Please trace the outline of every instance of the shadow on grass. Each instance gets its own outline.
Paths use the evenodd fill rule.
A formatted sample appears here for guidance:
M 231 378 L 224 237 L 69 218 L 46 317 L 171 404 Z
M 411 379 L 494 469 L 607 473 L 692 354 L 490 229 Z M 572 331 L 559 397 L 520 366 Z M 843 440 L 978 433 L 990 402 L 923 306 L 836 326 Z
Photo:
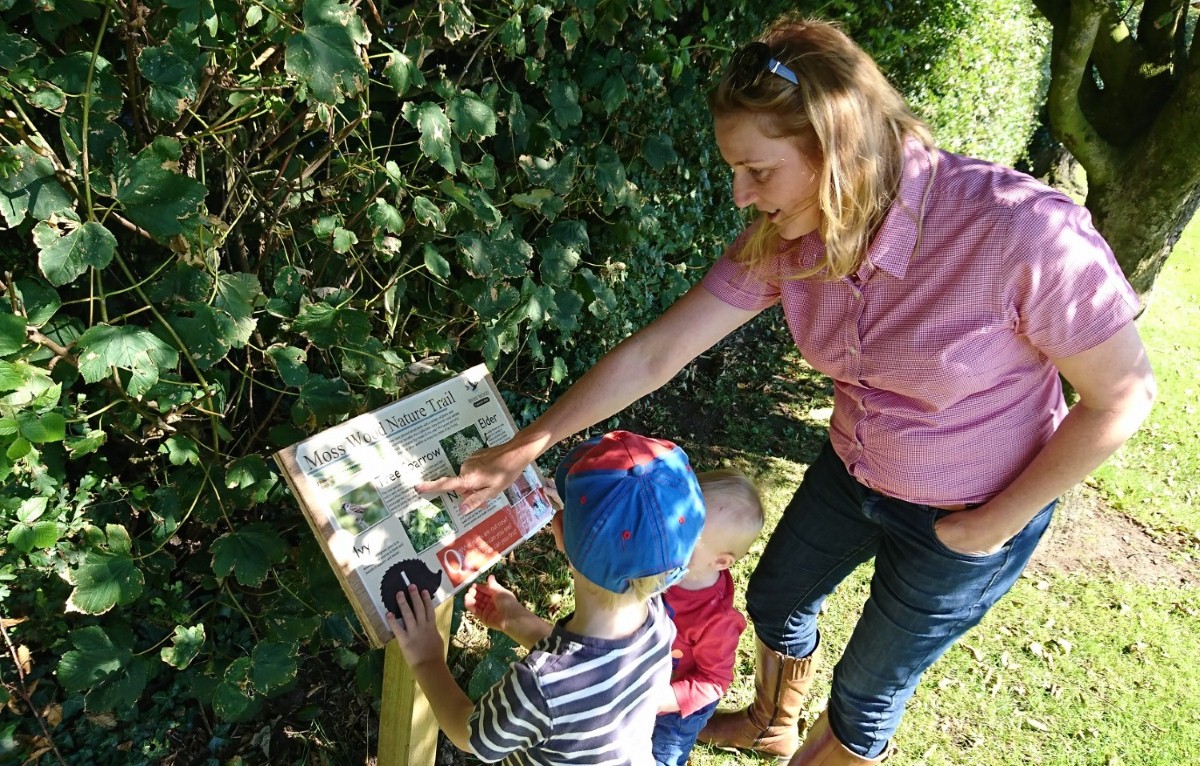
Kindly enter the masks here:
M 617 418 L 619 427 L 669 439 L 683 446 L 698 469 L 704 470 L 737 458 L 750 462 L 773 457 L 807 465 L 814 459 L 827 436 L 827 422 L 833 395 L 832 383 L 801 360 L 777 306 L 759 316 L 686 367 L 660 390 L 631 406 Z

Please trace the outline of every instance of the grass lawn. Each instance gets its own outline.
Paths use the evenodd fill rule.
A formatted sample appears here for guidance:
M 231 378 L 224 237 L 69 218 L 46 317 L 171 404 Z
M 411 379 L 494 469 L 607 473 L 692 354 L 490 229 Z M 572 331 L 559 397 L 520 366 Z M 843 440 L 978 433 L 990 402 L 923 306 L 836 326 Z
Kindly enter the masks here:
M 1193 554 L 1200 542 L 1200 420 L 1197 415 L 1200 404 L 1200 285 L 1200 220 L 1197 216 L 1177 246 L 1156 283 L 1156 289 L 1140 328 L 1159 382 L 1159 400 L 1143 429 L 1094 476 L 1094 481 L 1112 505 L 1160 533 L 1180 535 L 1190 541 Z

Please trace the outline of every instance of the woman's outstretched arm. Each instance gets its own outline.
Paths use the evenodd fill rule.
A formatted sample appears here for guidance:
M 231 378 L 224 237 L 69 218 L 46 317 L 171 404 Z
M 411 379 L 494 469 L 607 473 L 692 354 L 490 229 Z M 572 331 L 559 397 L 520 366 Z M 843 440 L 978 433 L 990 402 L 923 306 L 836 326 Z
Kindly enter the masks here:
M 610 350 L 593 368 L 573 384 L 544 414 L 505 443 L 476 452 L 461 466 L 460 475 L 416 485 L 420 493 L 450 491 L 459 494 L 464 512 L 480 506 L 509 486 L 523 469 L 558 442 L 613 415 L 670 380 L 685 365 L 758 313 L 736 308 L 711 295 L 703 286 L 696 285 L 657 319 Z

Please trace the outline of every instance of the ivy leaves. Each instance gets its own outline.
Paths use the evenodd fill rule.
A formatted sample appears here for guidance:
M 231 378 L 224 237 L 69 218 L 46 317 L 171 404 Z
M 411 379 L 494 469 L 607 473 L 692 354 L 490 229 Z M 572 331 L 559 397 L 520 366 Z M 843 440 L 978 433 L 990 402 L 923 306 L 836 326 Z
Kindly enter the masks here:
M 209 288 L 213 295 L 211 304 L 194 301 L 181 302 L 168 319 L 200 369 L 207 369 L 226 357 L 230 349 L 244 346 L 257 326 L 254 312 L 263 295 L 261 286 L 254 275 L 240 273 L 222 273 Z
M 498 122 L 494 109 L 484 100 L 469 91 L 464 91 L 450 100 L 445 109 L 433 102 L 416 103 L 412 102 L 406 103 L 402 110 L 403 117 L 420 132 L 419 145 L 424 156 L 440 165 L 447 173 L 454 174 L 458 167 L 455 141 L 477 142 L 496 135 Z
M 26 321 L 22 317 L 12 314 L 0 314 L 0 356 L 11 354 L 23 348 L 27 341 L 26 332 Z M 28 380 L 37 368 L 33 368 L 28 365 L 18 366 L 14 363 L 0 362 L 0 390 L 11 390 L 8 386 L 14 388 Z
M 441 107 L 434 103 L 428 102 L 419 105 L 411 103 L 405 104 L 402 114 L 405 119 L 420 131 L 420 147 L 423 154 L 441 166 L 447 172 L 453 174 L 456 170 L 457 166 L 451 141 L 451 128 L 449 119 Z
M 66 435 L 66 420 L 62 413 L 54 409 L 61 394 L 61 385 L 53 381 L 48 372 L 25 361 L 0 361 L 0 415 L 0 482 L 9 477 L 15 463 L 35 453 L 38 445 L 50 444 L 63 441 Z M 35 548 L 50 548 L 54 543 L 45 544 L 51 529 L 37 520 L 45 509 L 46 497 L 22 497 L 17 508 L 17 523 L 8 540 L 26 553 Z M 0 355 L 11 354 L 25 345 L 26 323 L 18 316 L 0 314 L 0 350 Z
M 8 227 L 16 227 L 29 217 L 37 221 L 44 221 L 67 210 L 72 206 L 73 200 L 56 178 L 54 166 L 48 158 L 36 154 L 27 146 L 22 145 L 13 147 L 0 147 L 0 213 Z
M 73 574 L 74 589 L 67 603 L 67 610 L 93 614 L 103 614 L 116 605 L 127 605 L 133 603 L 141 594 L 145 583 L 143 574 L 126 552 L 113 553 L 89 553 Z
M 497 129 L 497 117 L 493 109 L 483 100 L 466 90 L 451 100 L 448 106 L 447 115 L 452 125 L 455 136 L 464 141 L 476 141 L 496 135 Z
M 337 346 L 360 347 L 365 344 L 370 333 L 370 323 L 368 315 L 360 310 L 347 307 L 339 307 L 326 303 L 304 305 L 293 323 L 293 329 L 309 338 L 316 345 L 321 348 L 331 348 Z
M 205 630 L 203 625 L 187 627 L 181 625 L 174 628 L 170 646 L 163 648 L 160 653 L 161 659 L 169 665 L 178 669 L 185 669 L 201 650 L 205 641 Z
M 36 652 L 60 657 L 56 693 L 91 712 L 121 708 L 133 721 L 156 675 L 188 685 L 221 721 L 250 720 L 265 700 L 295 685 L 304 657 L 322 653 L 332 633 L 351 644 L 353 615 L 326 568 L 297 565 L 314 546 L 263 456 L 313 431 L 409 392 L 411 363 L 432 356 L 448 367 L 481 357 L 516 376 L 505 384 L 540 401 L 577 366 L 567 349 L 629 325 L 623 313 L 599 331 L 587 318 L 617 313 L 615 252 L 634 263 L 641 199 L 635 167 L 673 165 L 670 131 L 653 108 L 668 101 L 654 62 L 626 50 L 600 50 L 621 28 L 634 36 L 630 51 L 661 45 L 628 10 L 550 3 L 495 7 L 454 0 L 410 8 L 315 0 L 289 6 L 168 0 L 144 7 L 136 23 L 78 3 L 80 19 L 12 6 L 21 34 L 0 32 L 0 99 L 18 117 L 0 124 L 0 258 L 13 273 L 0 290 L 0 596 L 15 612 L 57 612 Z M 666 301 L 649 281 L 637 301 Z M 643 259 L 661 270 L 657 252 Z
M 552 285 L 566 285 L 579 263 L 582 255 L 588 250 L 589 242 L 586 227 L 577 221 L 564 221 L 553 225 L 548 236 L 538 242 L 542 256 L 541 265 L 541 274 L 545 282 Z
M 263 582 L 270 567 L 282 560 L 287 551 L 287 547 L 274 529 L 266 523 L 254 523 L 221 536 L 212 546 L 212 567 L 215 574 L 220 577 L 234 576 L 242 585 L 257 586 Z
M 262 695 L 270 695 L 284 689 L 295 679 L 298 669 L 293 648 L 285 643 L 264 642 L 256 645 L 250 657 L 237 657 L 227 668 L 213 695 L 212 703 L 215 711 L 225 720 L 237 722 L 250 719 L 261 707 Z
M 16 225 L 30 215 L 38 220 L 32 231 L 33 242 L 39 252 L 39 268 L 51 285 L 61 286 L 71 283 L 89 268 L 104 269 L 111 263 L 117 248 L 117 240 L 104 224 L 90 220 L 83 223 L 70 207 L 71 200 L 56 179 L 53 167 L 46 158 L 34 154 L 26 147 L 4 150 L 14 170 L 0 177 L 0 211 L 9 225 Z M 159 137 L 129 162 L 117 186 L 115 196 L 129 219 L 157 238 L 165 240 L 184 231 L 183 219 L 194 214 L 206 195 L 205 186 L 175 170 L 181 155 L 180 145 L 175 139 Z
M 72 692 L 86 691 L 86 706 L 89 711 L 98 712 L 127 707 L 138 698 L 145 686 L 149 671 L 148 662 L 133 655 L 131 648 L 134 644 L 132 634 L 126 626 L 112 627 L 108 631 L 98 626 L 88 626 L 72 632 L 70 638 L 72 649 L 66 652 L 58 664 L 57 675 L 64 688 Z
M 116 197 L 131 220 L 160 240 L 165 240 L 184 231 L 182 219 L 196 211 L 206 194 L 204 185 L 176 171 L 181 155 L 181 148 L 178 140 L 160 136 L 138 154 L 121 178 Z
M 110 375 L 113 367 L 131 373 L 125 388 L 131 396 L 141 397 L 158 381 L 161 372 L 174 367 L 179 356 L 176 350 L 147 329 L 136 326 L 120 326 L 96 325 L 82 334 L 77 341 L 79 350 L 78 369 L 86 382 L 95 383 Z
M 33 240 L 39 251 L 39 265 L 43 273 L 52 285 L 59 286 L 70 283 L 90 267 L 104 268 L 111 262 L 116 246 L 116 238 L 102 225 L 95 222 L 82 223 L 66 221 L 67 232 L 63 234 L 53 225 L 44 221 L 38 223 L 33 229 Z
M 138 58 L 138 64 L 143 76 L 151 85 L 148 101 L 149 111 L 154 117 L 164 120 L 176 120 L 198 95 L 199 81 L 203 62 L 196 39 L 189 36 L 184 28 L 175 28 L 166 44 L 144 48 Z
M 349 4 L 342 4 L 334 0 L 305 0 L 303 9 L 304 29 L 287 41 L 286 66 L 288 72 L 305 84 L 314 98 L 326 104 L 339 104 L 346 95 L 357 94 L 365 85 L 367 73 L 359 54 L 359 48 L 370 42 L 370 36 L 362 22 Z
M 47 503 L 47 497 L 35 497 L 23 501 L 18 509 L 17 522 L 8 532 L 7 539 L 10 544 L 27 554 L 35 549 L 50 549 L 57 543 L 61 530 L 59 524 L 51 520 L 42 519 Z

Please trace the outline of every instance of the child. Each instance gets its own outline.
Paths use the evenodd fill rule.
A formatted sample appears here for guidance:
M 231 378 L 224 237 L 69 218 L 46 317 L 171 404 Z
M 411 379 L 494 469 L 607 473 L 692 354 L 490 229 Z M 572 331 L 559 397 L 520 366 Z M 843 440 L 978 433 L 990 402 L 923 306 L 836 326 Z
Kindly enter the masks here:
M 455 683 L 446 664 L 429 594 L 414 587 L 397 594 L 399 618 L 390 614 L 387 620 L 438 722 L 454 744 L 488 762 L 551 764 L 606 764 L 640 766 L 652 763 L 650 740 L 662 687 L 668 683 L 674 630 L 657 593 L 682 578 L 704 522 L 704 501 L 684 450 L 668 442 L 617 431 L 587 441 L 573 449 L 557 468 L 556 483 L 565 508 L 551 520 L 556 540 L 568 558 L 574 583 L 576 611 L 553 627 L 533 615 L 508 619 L 516 597 L 495 585 L 494 577 L 468 595 L 468 607 L 532 651 L 474 705 Z
M 745 475 L 733 470 L 719 470 L 697 474 L 707 510 L 704 528 L 691 559 L 686 576 L 663 595 L 677 632 L 672 651 L 674 662 L 670 691 L 661 705 L 653 736 L 653 753 L 658 766 L 684 766 L 702 728 L 710 718 L 733 679 L 736 647 L 747 620 L 733 606 L 733 581 L 728 569 L 747 553 L 765 523 L 758 489 Z
M 677 632 L 672 648 L 674 666 L 670 685 L 659 701 L 659 712 L 652 738 L 652 751 L 659 766 L 681 766 L 685 764 L 698 735 L 732 681 L 736 647 L 746 624 L 744 616 L 733 607 L 733 583 L 728 569 L 747 552 L 763 527 L 763 511 L 757 487 L 745 476 L 734 470 L 719 470 L 697 474 L 707 510 L 703 529 L 683 579 L 663 595 Z M 512 593 L 498 584 L 494 576 L 472 587 L 466 598 L 466 607 L 492 629 L 502 630 L 527 648 L 550 633 L 551 624 L 522 606 Z

